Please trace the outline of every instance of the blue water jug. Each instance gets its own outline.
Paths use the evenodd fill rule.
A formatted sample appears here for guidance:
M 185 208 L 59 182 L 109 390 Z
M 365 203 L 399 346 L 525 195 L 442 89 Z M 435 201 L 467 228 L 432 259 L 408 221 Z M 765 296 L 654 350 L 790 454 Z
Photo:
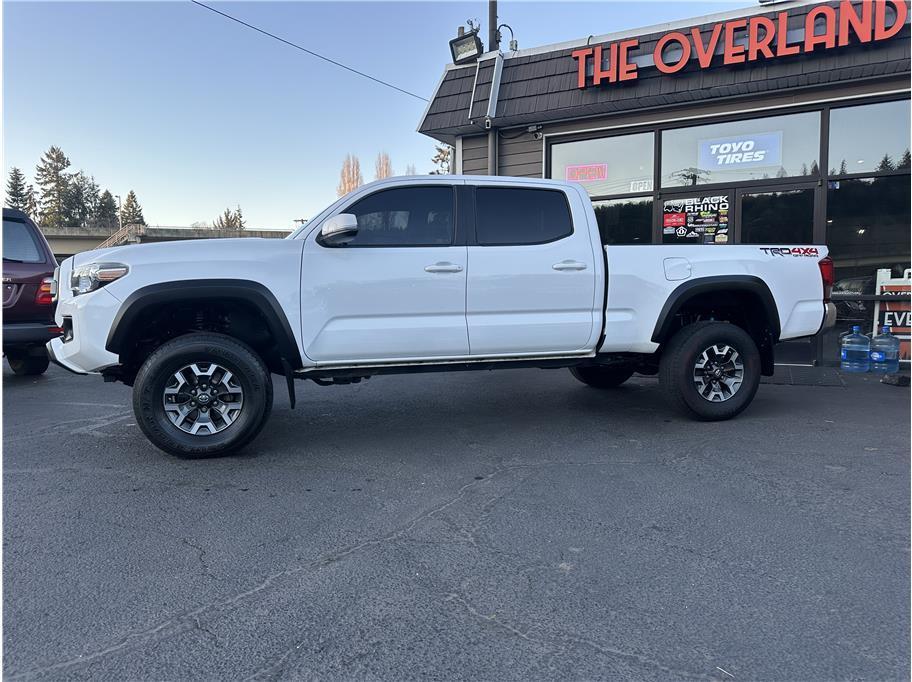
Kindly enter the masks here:
M 870 364 L 872 372 L 888 374 L 897 373 L 899 368 L 900 339 L 891 334 L 889 326 L 884 326 L 881 333 L 873 338 L 870 345 Z
M 841 338 L 841 361 L 840 366 L 843 371 L 848 372 L 868 372 L 870 365 L 870 338 L 860 332 L 860 326 L 855 325 L 852 329 L 852 333 L 846 335 Z

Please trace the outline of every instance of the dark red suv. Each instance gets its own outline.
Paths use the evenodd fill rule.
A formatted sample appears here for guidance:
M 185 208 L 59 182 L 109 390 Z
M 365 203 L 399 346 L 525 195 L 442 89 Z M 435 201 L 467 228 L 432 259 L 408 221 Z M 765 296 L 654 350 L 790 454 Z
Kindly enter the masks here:
M 13 371 L 21 375 L 35 375 L 44 373 L 50 361 L 44 344 L 62 331 L 54 322 L 54 294 L 52 290 L 53 276 L 57 263 L 45 238 L 33 221 L 24 213 L 18 210 L 3 208 L 3 351 Z

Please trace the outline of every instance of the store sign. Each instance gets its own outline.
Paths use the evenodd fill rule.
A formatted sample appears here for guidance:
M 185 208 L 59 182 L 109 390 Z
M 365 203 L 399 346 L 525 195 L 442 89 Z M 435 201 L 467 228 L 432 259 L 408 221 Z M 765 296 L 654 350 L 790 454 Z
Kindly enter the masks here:
M 699 168 L 724 170 L 781 165 L 782 131 L 733 136 L 699 141 Z
M 729 195 L 713 195 L 671 199 L 665 200 L 663 206 L 663 234 L 675 236 L 688 242 L 710 244 L 728 243 L 729 215 L 730 202 Z
M 566 166 L 565 175 L 567 181 L 580 182 L 580 183 L 600 181 L 606 180 L 608 175 L 608 164 L 598 163 L 600 164 L 586 164 L 570 165 Z
M 673 31 L 660 36 L 651 55 L 653 64 L 662 73 L 673 74 L 681 70 L 694 59 L 702 70 L 719 64 L 719 56 L 724 66 L 813 52 L 819 48 L 825 50 L 843 47 L 854 41 L 861 43 L 879 42 L 896 36 L 904 26 L 908 17 L 908 7 L 905 0 L 865 0 L 861 1 L 843 0 L 837 7 L 821 4 L 811 8 L 805 18 L 802 39 L 797 42 L 788 42 L 788 11 L 779 12 L 775 19 L 763 16 L 747 17 L 714 24 L 705 32 L 694 26 L 687 32 Z M 578 88 L 638 79 L 638 64 L 633 54 L 639 47 L 639 40 L 635 38 L 575 50 L 570 55 L 577 62 Z

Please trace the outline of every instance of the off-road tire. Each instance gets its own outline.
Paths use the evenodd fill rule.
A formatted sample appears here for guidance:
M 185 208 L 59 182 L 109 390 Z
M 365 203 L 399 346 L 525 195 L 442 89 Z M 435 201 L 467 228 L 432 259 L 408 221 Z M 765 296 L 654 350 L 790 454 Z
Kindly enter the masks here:
M 172 339 L 158 348 L 145 360 L 136 376 L 133 389 L 133 408 L 137 423 L 148 439 L 161 450 L 185 458 L 204 458 L 228 454 L 241 448 L 255 438 L 265 424 L 271 411 L 273 399 L 272 379 L 267 367 L 258 354 L 245 344 L 231 337 L 215 333 L 192 333 Z M 243 390 L 243 406 L 235 421 L 221 432 L 204 435 L 192 435 L 181 430 L 168 418 L 163 403 L 164 389 L 175 372 L 191 363 L 216 363 L 232 372 Z
M 9 366 L 16 375 L 25 376 L 31 376 L 43 374 L 49 367 L 49 357 L 45 349 L 31 350 L 33 349 L 20 349 L 18 348 L 9 350 L 5 352 Z
M 571 374 L 582 383 L 595 388 L 602 389 L 615 388 L 627 381 L 634 374 L 634 366 L 621 364 L 619 365 L 589 366 L 574 367 L 570 368 Z
M 747 332 L 738 326 L 725 322 L 699 322 L 682 327 L 669 341 L 663 351 L 660 363 L 659 381 L 669 403 L 678 413 L 702 421 L 716 421 L 729 419 L 739 414 L 752 402 L 759 385 L 761 373 L 761 358 L 755 342 Z M 743 364 L 743 380 L 735 393 L 722 402 L 711 402 L 701 395 L 695 383 L 694 375 L 697 363 L 705 350 L 714 345 L 728 345 L 737 351 Z

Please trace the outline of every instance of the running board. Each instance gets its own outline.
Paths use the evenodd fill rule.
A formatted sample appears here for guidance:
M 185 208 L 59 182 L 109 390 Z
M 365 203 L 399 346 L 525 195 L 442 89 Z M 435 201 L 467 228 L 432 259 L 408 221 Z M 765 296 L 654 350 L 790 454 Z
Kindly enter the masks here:
M 296 370 L 295 377 L 302 379 L 319 379 L 329 377 L 366 377 L 385 374 L 400 374 L 451 371 L 471 371 L 526 368 L 564 368 L 579 365 L 580 361 L 596 357 L 595 353 L 591 353 L 566 356 L 542 356 L 503 358 L 488 358 L 441 361 L 421 361 L 397 363 L 383 363 L 355 366 L 321 366 Z

